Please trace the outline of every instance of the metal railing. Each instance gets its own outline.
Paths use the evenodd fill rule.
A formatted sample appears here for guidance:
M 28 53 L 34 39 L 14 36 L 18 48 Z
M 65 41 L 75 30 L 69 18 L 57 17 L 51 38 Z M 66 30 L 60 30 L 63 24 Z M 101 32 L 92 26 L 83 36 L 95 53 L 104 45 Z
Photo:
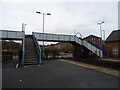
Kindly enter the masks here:
M 77 36 L 73 35 L 69 35 L 55 34 L 44 33 L 44 34 L 43 36 L 43 33 L 39 33 L 33 32 L 33 34 L 35 37 L 36 38 L 41 41 L 43 41 L 43 38 L 45 42 L 46 41 L 55 41 L 59 42 L 62 41 L 71 42 L 75 42 L 86 47 L 88 49 L 97 55 L 97 56 L 102 57 L 103 57 L 103 53 L 102 50 L 96 47 L 84 40 L 79 39 Z M 44 36 L 44 38 L 42 37 Z
M 39 40 L 44 41 L 42 40 L 47 41 L 74 41 L 74 35 L 68 35 L 58 34 L 54 34 L 44 33 L 44 34 L 43 36 L 43 33 L 40 33 L 32 32 L 35 37 Z M 44 36 L 44 38 L 42 37 Z
M 41 57 L 42 53 L 41 55 L 41 49 L 39 45 L 37 40 L 33 34 L 33 38 L 35 46 L 37 51 L 38 57 L 38 63 L 41 64 L 42 64 L 42 57 L 41 59 L 42 55 Z
M 103 53 L 102 50 L 101 50 L 97 48 L 91 44 L 84 40 L 83 42 L 83 46 L 84 46 L 97 55 L 97 56 L 102 57 L 103 57 Z
M 103 55 L 108 57 L 109 56 L 109 52 L 106 50 L 108 49 L 106 49 L 101 46 L 100 46 L 97 44 L 90 41 L 87 42 L 91 44 L 94 46 L 99 49 L 103 51 Z
M 18 40 L 22 40 L 24 35 L 25 34 L 21 31 L 14 31 L 4 30 L 0 30 L 0 33 L 2 33 L 2 35 L 0 35 L 0 38 L 5 39 L 9 39 Z

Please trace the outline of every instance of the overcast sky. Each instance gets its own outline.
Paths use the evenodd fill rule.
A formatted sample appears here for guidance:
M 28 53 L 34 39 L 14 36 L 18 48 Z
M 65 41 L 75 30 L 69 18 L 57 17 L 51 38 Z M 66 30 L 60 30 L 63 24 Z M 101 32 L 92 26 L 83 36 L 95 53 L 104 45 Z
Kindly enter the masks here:
M 2 17 L 0 17 L 0 22 L 1 24 L 0 29 L 9 30 L 16 30 L 21 31 L 22 23 L 26 23 L 26 34 L 31 34 L 31 32 L 41 32 L 42 34 L 42 23 L 43 25 L 42 18 L 43 20 L 42 14 L 37 14 L 36 11 L 38 11 L 46 13 L 51 13 L 51 16 L 45 15 L 45 32 L 48 33 L 67 34 L 74 34 L 74 30 L 81 33 L 83 37 L 93 34 L 93 35 L 100 36 L 100 32 L 99 25 L 96 23 L 103 21 L 106 23 L 102 24 L 102 29 L 106 31 L 106 36 L 105 34 L 106 38 L 113 30 L 118 29 L 118 1 L 120 0 L 104 0 L 104 2 L 101 0 L 83 0 L 73 0 L 75 1 L 68 0 L 64 0 L 60 1 L 56 0 L 49 0 L 51 1 L 45 0 L 21 0 L 2 0 L 0 4 L 0 12 Z

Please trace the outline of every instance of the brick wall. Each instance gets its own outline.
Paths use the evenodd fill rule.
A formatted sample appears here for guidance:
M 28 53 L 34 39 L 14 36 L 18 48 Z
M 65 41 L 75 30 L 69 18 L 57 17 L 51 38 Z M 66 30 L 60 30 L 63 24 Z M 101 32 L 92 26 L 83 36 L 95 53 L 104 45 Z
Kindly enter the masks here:
M 92 37 L 88 37 L 90 38 L 85 38 L 84 40 L 93 42 L 99 45 L 100 45 L 100 38 Z
M 120 41 L 118 42 L 107 42 L 105 43 L 105 47 L 109 52 L 110 57 L 120 58 Z

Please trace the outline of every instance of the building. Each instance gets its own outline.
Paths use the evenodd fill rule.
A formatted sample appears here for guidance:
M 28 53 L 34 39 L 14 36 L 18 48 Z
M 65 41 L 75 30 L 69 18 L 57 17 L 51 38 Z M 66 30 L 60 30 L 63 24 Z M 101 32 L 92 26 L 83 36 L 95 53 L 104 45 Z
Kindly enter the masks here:
M 72 52 L 73 50 L 73 45 L 69 43 L 61 42 L 60 43 L 48 45 L 47 48 L 51 50 L 54 49 L 65 52 Z
M 103 53 L 103 57 L 109 57 L 109 52 L 105 47 L 105 42 L 103 40 L 102 41 L 100 37 L 94 35 L 90 35 L 82 39 L 88 42 L 99 49 L 101 49 Z
M 96 43 L 94 44 L 100 45 L 101 43 L 101 38 L 94 35 L 90 35 L 82 39 L 88 41 L 89 42 Z
M 116 58 L 120 58 L 120 30 L 114 30 L 116 31 L 112 31 L 111 33 L 107 38 L 105 42 L 105 46 L 109 52 L 109 56 L 112 57 Z

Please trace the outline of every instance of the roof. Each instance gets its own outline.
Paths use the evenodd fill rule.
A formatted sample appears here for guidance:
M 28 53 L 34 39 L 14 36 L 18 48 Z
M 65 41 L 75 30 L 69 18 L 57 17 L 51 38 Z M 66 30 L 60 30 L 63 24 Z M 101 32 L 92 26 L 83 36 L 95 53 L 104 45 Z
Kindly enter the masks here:
M 90 35 L 88 36 L 82 39 L 92 38 L 91 37 L 102 39 L 99 37 L 94 35 Z
M 116 31 L 112 31 L 112 33 L 107 37 L 106 42 L 119 41 L 120 41 L 120 30 L 114 30 Z

